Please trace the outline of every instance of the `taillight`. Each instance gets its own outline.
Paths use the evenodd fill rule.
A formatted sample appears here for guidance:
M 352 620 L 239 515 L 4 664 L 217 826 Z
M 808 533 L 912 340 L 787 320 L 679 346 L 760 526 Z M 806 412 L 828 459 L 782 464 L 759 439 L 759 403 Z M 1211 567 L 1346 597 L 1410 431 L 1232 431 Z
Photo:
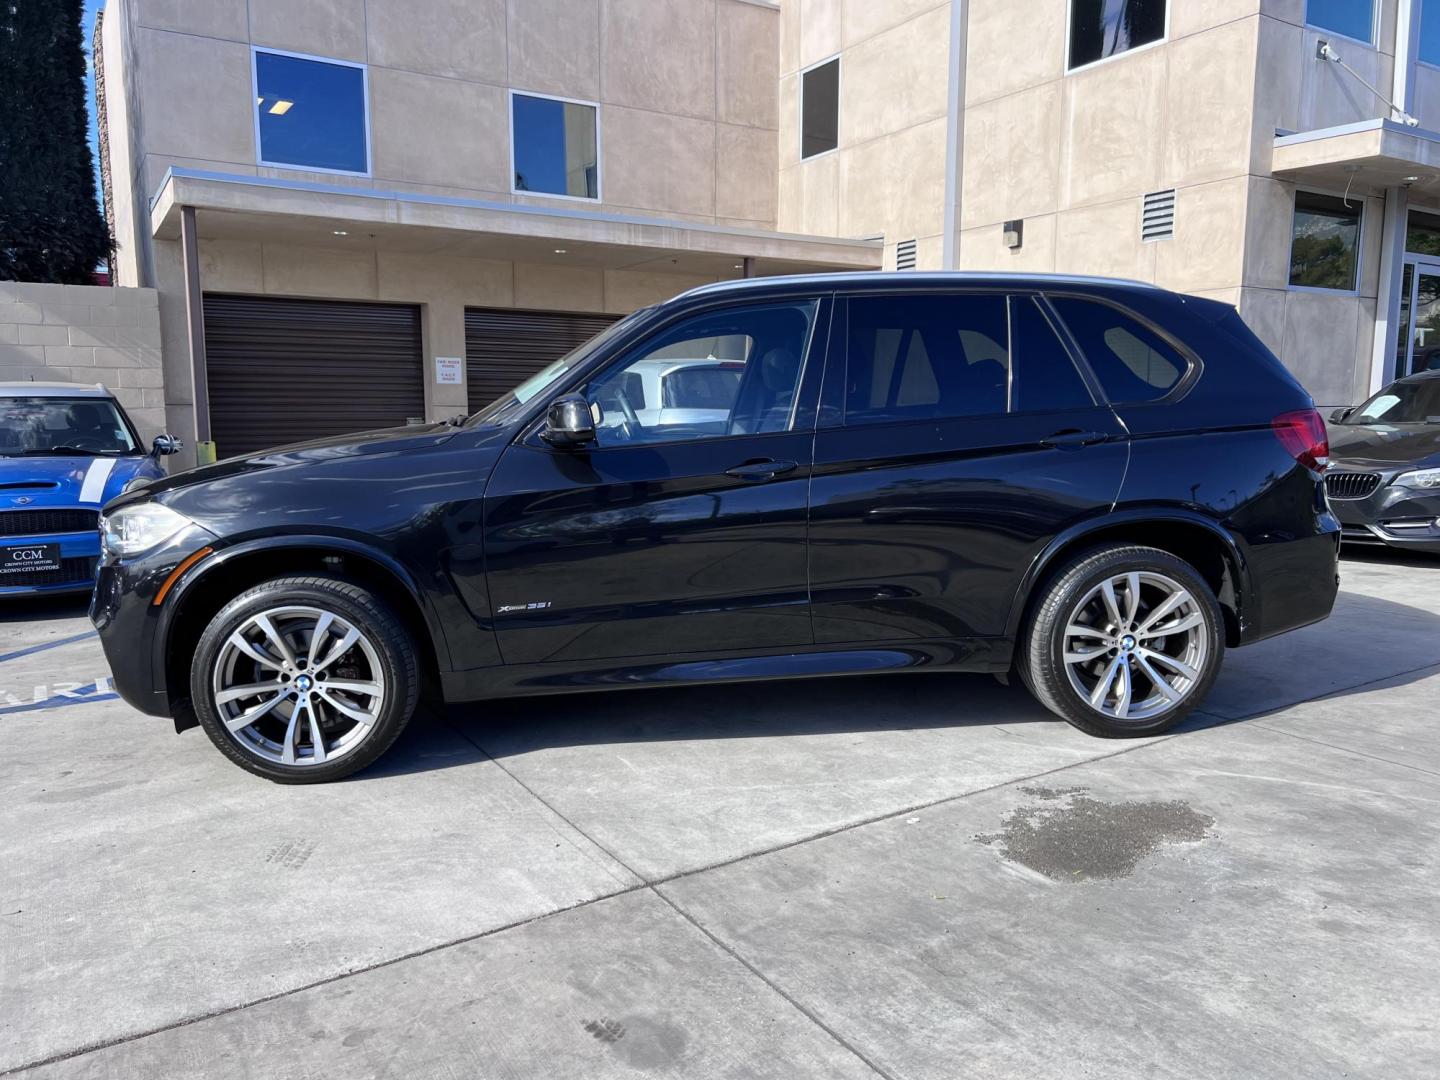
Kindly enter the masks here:
M 1329 457 L 1328 434 L 1323 420 L 1317 408 L 1282 413 L 1272 420 L 1272 427 L 1278 439 L 1285 448 L 1299 463 L 1316 472 L 1322 472 L 1328 464 Z

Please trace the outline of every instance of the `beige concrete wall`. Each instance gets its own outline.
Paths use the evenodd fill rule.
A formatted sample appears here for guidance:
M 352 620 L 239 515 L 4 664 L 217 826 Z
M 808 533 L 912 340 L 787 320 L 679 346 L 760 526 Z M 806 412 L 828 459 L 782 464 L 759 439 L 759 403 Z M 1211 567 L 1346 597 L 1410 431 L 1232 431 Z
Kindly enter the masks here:
M 715 279 L 692 275 L 634 270 L 617 270 L 454 257 L 232 241 L 201 240 L 201 283 L 205 291 L 420 304 L 428 418 L 439 419 L 467 410 L 467 386 L 434 384 L 434 357 L 465 355 L 464 310 L 467 306 L 627 313 Z M 193 391 L 187 352 L 182 269 L 178 241 L 158 241 L 154 247 L 160 298 L 159 315 L 165 339 L 166 422 L 190 447 L 194 442 Z M 191 461 L 187 451 L 178 464 Z
M 127 76 L 142 107 L 130 117 L 136 138 L 133 204 L 144 206 L 171 165 L 335 184 L 661 216 L 766 228 L 775 225 L 777 8 L 742 0 L 339 0 L 315 3 L 274 0 L 109 0 L 106 20 L 129 40 Z M 368 64 L 372 177 L 356 177 L 259 166 L 255 142 L 251 66 L 252 44 Z M 511 195 L 508 88 L 600 102 L 601 202 L 579 204 L 538 195 Z
M 881 4 L 837 0 L 783 0 L 781 11 L 779 58 L 779 226 L 780 230 L 843 236 L 885 236 L 884 266 L 893 268 L 897 242 L 917 239 L 917 266 L 926 270 L 942 266 L 951 3 L 947 0 L 888 0 Z M 838 150 L 802 161 L 800 157 L 800 72 L 837 53 L 841 59 Z
M 960 268 L 1090 273 L 1137 278 L 1188 292 L 1212 293 L 1238 289 L 1242 280 L 1248 181 L 1255 138 L 1252 121 L 1259 0 L 1197 0 L 1173 7 L 1167 41 L 1066 74 L 1066 3 L 1015 4 L 1006 0 L 970 0 L 960 211 L 959 264 Z M 1140 234 L 1143 195 L 1168 188 L 1178 190 L 1175 238 L 1146 244 Z M 1002 244 L 1003 221 L 1025 219 L 1024 246 L 1013 251 Z
M 0 381 L 50 381 L 105 384 L 126 409 L 146 444 L 164 429 L 165 414 L 157 292 L 148 288 L 117 288 L 36 283 L 0 282 Z

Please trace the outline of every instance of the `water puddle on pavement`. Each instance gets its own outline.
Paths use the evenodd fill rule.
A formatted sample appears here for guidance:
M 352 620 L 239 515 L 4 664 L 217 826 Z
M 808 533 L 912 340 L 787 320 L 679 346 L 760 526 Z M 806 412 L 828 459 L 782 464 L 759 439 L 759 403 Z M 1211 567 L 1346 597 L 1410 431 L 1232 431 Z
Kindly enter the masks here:
M 1128 877 L 1143 859 L 1169 844 L 1192 843 L 1205 839 L 1215 819 L 1192 809 L 1186 801 L 1107 802 L 1091 797 L 1085 788 L 1057 789 L 1031 786 L 1020 790 L 1036 802 L 1014 809 L 1006 816 L 999 833 L 976 835 L 977 842 L 996 847 L 1002 857 L 1056 881 L 1073 882 Z

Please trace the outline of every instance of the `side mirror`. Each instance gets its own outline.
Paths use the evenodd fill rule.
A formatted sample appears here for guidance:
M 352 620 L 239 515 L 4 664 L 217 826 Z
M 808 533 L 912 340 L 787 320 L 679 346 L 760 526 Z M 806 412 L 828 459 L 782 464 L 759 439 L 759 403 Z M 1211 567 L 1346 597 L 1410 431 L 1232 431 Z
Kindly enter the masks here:
M 179 438 L 168 434 L 162 434 L 155 437 L 152 446 L 152 454 L 157 458 L 172 455 L 181 451 L 183 444 Z
M 1329 416 L 1330 422 L 1339 424 L 1344 422 L 1353 411 L 1355 406 L 1338 408 L 1332 411 Z
M 545 426 L 541 433 L 545 441 L 556 447 L 574 447 L 594 441 L 596 424 L 589 402 L 580 394 L 568 394 L 555 399 L 548 407 Z

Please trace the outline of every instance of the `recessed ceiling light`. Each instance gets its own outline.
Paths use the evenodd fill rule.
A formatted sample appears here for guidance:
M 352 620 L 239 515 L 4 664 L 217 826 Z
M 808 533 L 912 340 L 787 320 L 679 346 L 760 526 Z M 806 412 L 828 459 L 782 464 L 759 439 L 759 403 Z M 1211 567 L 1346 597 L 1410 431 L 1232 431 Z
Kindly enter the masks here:
M 293 106 L 293 101 L 281 99 L 274 103 L 268 111 L 271 115 L 284 116 Z
M 334 230 L 332 235 L 341 236 L 349 236 L 348 231 L 344 230 Z
M 1422 178 L 1417 175 L 1415 176 L 1407 176 L 1403 178 L 1403 182 L 1408 183 L 1413 183 L 1417 182 Z
M 562 255 L 567 253 L 567 249 L 561 248 L 557 248 L 553 250 L 555 254 Z

